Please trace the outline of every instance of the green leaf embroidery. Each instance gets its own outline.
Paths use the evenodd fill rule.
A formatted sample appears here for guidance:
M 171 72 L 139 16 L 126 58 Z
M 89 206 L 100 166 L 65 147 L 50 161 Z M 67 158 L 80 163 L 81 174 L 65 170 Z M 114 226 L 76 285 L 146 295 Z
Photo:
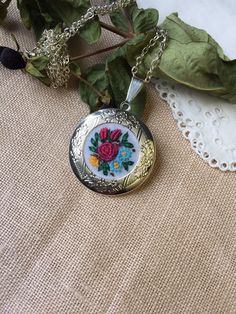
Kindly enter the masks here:
M 123 145 L 128 148 L 132 148 L 135 146 L 131 143 L 127 142 L 126 141 Z
M 123 135 L 122 139 L 122 143 L 127 141 L 127 140 L 129 136 L 128 132 L 127 132 Z
M 95 153 L 97 150 L 94 146 L 91 146 L 89 147 L 90 151 L 91 151 Z
M 97 149 L 98 142 L 94 139 L 92 137 L 91 142 Z
M 108 163 L 104 162 L 103 161 L 102 166 L 103 174 L 107 176 L 108 175 L 108 171 L 110 171 L 110 167 Z
M 125 170 L 128 171 L 129 169 L 129 167 L 128 162 L 122 162 L 122 164 Z
M 102 171 L 103 169 L 103 165 L 104 164 L 100 163 L 98 169 L 98 171 Z
M 107 176 L 108 174 L 108 172 L 105 168 L 103 171 L 103 174 Z
M 104 166 L 103 165 L 104 169 L 109 171 L 110 169 L 110 167 L 108 163 L 105 163 L 103 164 Z
M 101 140 L 99 133 L 96 132 L 95 134 L 95 138 L 97 142 Z

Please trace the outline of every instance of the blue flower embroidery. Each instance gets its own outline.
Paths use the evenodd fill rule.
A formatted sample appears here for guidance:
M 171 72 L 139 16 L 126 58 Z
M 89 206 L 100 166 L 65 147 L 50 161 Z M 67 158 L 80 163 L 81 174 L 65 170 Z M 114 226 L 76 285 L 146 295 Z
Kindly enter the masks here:
M 110 168 L 111 172 L 118 173 L 116 172 L 121 172 L 123 168 L 122 161 L 118 158 L 116 158 L 116 159 L 110 162 Z
M 125 147 L 121 147 L 118 154 L 118 159 L 122 161 L 127 161 L 131 158 L 132 154 L 132 152 L 130 148 Z

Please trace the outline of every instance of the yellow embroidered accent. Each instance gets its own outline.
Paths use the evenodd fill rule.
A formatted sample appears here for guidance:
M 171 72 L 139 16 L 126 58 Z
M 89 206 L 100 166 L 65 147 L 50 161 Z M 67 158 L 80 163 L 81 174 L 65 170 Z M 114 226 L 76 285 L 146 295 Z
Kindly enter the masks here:
M 90 164 L 94 167 L 98 167 L 99 165 L 99 159 L 95 156 L 90 156 L 89 160 Z
M 118 162 L 115 162 L 114 164 L 114 168 L 117 169 L 119 169 L 120 165 Z

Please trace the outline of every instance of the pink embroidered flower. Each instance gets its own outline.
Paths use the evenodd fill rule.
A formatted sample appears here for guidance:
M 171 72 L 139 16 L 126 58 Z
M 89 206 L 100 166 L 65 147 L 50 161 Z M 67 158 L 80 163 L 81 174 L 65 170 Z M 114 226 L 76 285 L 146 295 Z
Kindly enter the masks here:
M 107 142 L 102 144 L 98 147 L 98 152 L 100 160 L 107 162 L 112 161 L 117 156 L 119 148 L 118 144 L 114 143 Z
M 121 134 L 122 133 L 120 129 L 117 129 L 113 131 L 112 132 L 110 136 L 111 140 L 115 141 L 118 140 Z
M 107 129 L 109 128 L 102 128 L 100 131 L 100 136 L 102 141 L 105 141 L 107 139 L 109 130 Z

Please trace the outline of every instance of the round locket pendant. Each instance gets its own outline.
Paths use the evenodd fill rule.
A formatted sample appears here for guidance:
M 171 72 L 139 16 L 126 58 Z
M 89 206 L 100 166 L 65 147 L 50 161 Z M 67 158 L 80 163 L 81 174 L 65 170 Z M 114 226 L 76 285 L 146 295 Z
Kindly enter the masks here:
M 154 164 L 156 155 L 155 147 L 152 135 L 146 126 L 133 115 L 120 109 L 103 109 L 89 115 L 79 123 L 71 139 L 70 146 L 70 163 L 75 174 L 82 183 L 90 189 L 99 193 L 113 195 L 129 192 L 143 183 L 150 173 Z

